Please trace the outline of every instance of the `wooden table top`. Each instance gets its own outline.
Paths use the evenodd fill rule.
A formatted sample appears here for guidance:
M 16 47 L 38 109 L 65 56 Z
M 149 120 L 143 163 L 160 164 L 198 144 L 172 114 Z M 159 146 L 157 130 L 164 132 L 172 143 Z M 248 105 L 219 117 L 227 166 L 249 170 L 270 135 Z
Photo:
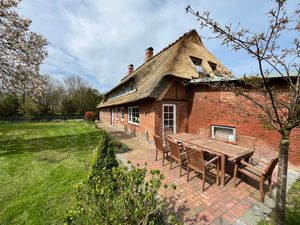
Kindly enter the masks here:
M 254 150 L 250 148 L 243 147 L 236 145 L 210 139 L 192 134 L 188 133 L 179 133 L 175 134 L 167 135 L 170 137 L 188 144 L 194 145 L 201 148 L 201 149 L 219 154 L 223 154 L 229 157 L 234 159 L 250 155 L 254 153 Z

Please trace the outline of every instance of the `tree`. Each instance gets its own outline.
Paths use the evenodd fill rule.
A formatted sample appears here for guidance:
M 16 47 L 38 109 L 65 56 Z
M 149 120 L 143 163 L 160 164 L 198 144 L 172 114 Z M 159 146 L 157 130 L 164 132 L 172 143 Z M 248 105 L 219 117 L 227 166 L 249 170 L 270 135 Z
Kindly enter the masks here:
M 25 117 L 28 121 L 32 119 L 33 116 L 37 116 L 39 114 L 38 105 L 30 96 L 26 96 L 24 100 L 19 108 L 19 113 Z
M 4 95 L 0 95 L 0 117 L 3 117 L 14 116 L 18 114 L 18 110 L 20 103 L 18 96 L 14 94 L 6 94 Z
M 255 95 L 251 94 L 241 87 L 235 87 L 231 86 L 236 93 L 243 96 L 254 104 L 264 112 L 265 117 L 261 118 L 271 127 L 279 132 L 281 136 L 279 147 L 278 179 L 276 199 L 276 224 L 284 224 L 285 209 L 286 201 L 286 194 L 288 159 L 288 153 L 290 141 L 290 132 L 300 124 L 300 65 L 299 61 L 300 51 L 300 42 L 299 38 L 300 24 L 300 5 L 299 3 L 294 15 L 287 15 L 286 8 L 286 0 L 275 0 L 275 7 L 268 12 L 269 20 L 269 24 L 265 32 L 259 33 L 254 33 L 246 29 L 231 25 L 225 26 L 220 25 L 207 11 L 200 13 L 194 10 L 189 5 L 185 10 L 195 16 L 200 22 L 201 27 L 210 29 L 214 37 L 222 41 L 222 45 L 230 46 L 235 51 L 243 50 L 256 60 L 258 68 L 258 77 L 242 79 L 246 84 L 256 91 Z M 280 90 L 276 89 L 268 79 L 273 76 L 280 76 L 285 83 L 285 87 Z M 293 40 L 289 48 L 282 48 L 279 44 L 280 38 L 287 34 L 291 38 L 292 36 Z
M 65 89 L 60 82 L 54 79 L 49 75 L 43 75 L 45 82 L 44 88 L 36 98 L 40 114 L 42 115 L 51 114 L 57 112 L 61 113 L 61 103 L 65 96 Z
M 15 10 L 21 0 L 0 0 L 0 92 L 8 93 L 11 92 L 21 92 L 35 96 L 43 90 L 43 86 L 45 85 L 43 77 L 39 73 L 39 67 L 47 55 L 45 47 L 47 44 L 47 40 L 39 34 L 29 31 L 29 27 L 31 23 L 30 19 L 21 18 Z
M 96 107 L 102 99 L 102 95 L 95 89 L 93 89 L 91 85 L 80 77 L 78 76 L 71 76 L 64 79 L 64 83 L 66 88 L 68 103 L 72 102 L 76 108 L 76 112 L 77 112 L 82 115 L 87 111 L 95 110 Z

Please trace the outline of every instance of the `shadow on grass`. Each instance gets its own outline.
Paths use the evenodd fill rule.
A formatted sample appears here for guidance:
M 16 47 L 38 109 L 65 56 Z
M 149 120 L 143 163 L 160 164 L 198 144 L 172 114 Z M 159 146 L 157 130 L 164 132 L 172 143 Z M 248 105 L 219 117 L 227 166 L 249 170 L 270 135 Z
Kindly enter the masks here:
M 26 152 L 35 152 L 47 150 L 55 150 L 59 149 L 63 151 L 63 149 L 70 149 L 73 151 L 84 150 L 91 146 L 95 146 L 99 141 L 99 132 L 97 130 L 86 133 L 78 133 L 74 135 L 64 135 L 47 137 L 26 139 L 28 140 L 18 139 L 0 140 L 0 157 L 5 156 L 23 153 Z
M 123 131 L 107 131 L 106 129 L 106 132 L 116 139 L 124 139 L 124 140 L 128 139 L 132 139 L 133 137 L 132 135 L 128 134 Z
M 45 122 L 37 122 L 33 123 L 29 122 L 22 122 L 18 123 L 6 123 L 4 124 L 6 125 L 1 128 L 0 126 L 0 131 L 10 132 L 12 131 L 27 130 L 36 129 L 40 129 L 45 130 L 43 129 L 50 128 L 60 127 L 64 124 L 63 123 Z M 69 123 L 68 125 L 70 125 Z

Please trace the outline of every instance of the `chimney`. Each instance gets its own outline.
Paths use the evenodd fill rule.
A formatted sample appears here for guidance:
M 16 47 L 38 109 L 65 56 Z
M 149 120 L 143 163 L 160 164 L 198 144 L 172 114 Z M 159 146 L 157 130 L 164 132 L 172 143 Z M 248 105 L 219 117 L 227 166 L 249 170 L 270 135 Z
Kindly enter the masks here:
M 133 64 L 129 64 L 131 65 L 128 65 L 128 74 L 131 74 L 132 73 L 134 69 L 134 65 Z
M 146 62 L 152 58 L 153 57 L 153 53 L 154 49 L 151 47 L 150 47 L 146 49 L 145 56 L 145 62 Z

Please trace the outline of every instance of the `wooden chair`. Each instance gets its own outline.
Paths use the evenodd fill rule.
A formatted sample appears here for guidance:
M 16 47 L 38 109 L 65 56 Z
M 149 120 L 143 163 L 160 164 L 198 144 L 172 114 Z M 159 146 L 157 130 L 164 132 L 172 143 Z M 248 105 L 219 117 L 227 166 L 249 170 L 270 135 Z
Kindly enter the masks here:
M 202 174 L 203 178 L 202 187 L 202 191 L 204 191 L 206 176 L 207 172 L 213 169 L 216 169 L 216 180 L 217 186 L 219 183 L 219 156 L 216 156 L 208 161 L 205 161 L 204 156 L 204 151 L 197 149 L 194 148 L 190 146 L 186 146 L 187 159 L 188 163 L 187 172 L 187 181 L 189 181 L 189 177 L 190 169 Z
M 238 172 L 250 177 L 255 180 L 259 182 L 259 186 L 260 192 L 261 201 L 264 202 L 264 183 L 267 179 L 268 180 L 269 192 L 270 197 L 272 197 L 272 174 L 275 167 L 278 162 L 278 157 L 276 158 L 271 160 L 265 169 L 261 169 L 256 167 L 251 164 L 246 162 L 245 160 L 241 160 L 235 164 L 234 173 L 234 184 L 236 188 L 236 179 Z M 259 160 L 255 160 L 261 162 L 263 162 Z
M 155 161 L 157 161 L 158 152 L 161 152 L 163 155 L 162 165 L 164 165 L 164 161 L 166 157 L 167 158 L 170 151 L 170 149 L 168 145 L 164 144 L 162 139 L 158 136 L 157 135 L 153 135 L 154 141 L 155 141 L 156 151 Z
M 229 134 L 227 132 L 217 131 L 215 133 L 215 140 L 224 142 L 228 142 Z
M 240 136 L 239 134 L 238 139 L 237 145 L 244 147 L 250 148 L 253 149 L 255 148 L 255 143 L 256 139 L 253 137 L 241 135 Z
M 255 149 L 255 144 L 256 138 L 248 136 L 240 135 L 238 136 L 237 145 L 240 146 L 248 148 Z M 255 153 L 253 153 L 249 155 L 245 157 L 244 158 L 247 163 L 248 162 L 250 157 L 253 157 L 251 156 Z M 236 158 L 228 158 L 227 160 L 232 162 L 236 161 Z
M 174 133 L 172 129 L 167 129 L 163 131 L 163 142 L 167 144 L 168 144 L 168 135 L 170 135 Z
M 171 159 L 170 169 L 172 169 L 172 165 L 173 161 L 180 163 L 180 175 L 181 177 L 182 168 L 187 162 L 186 152 L 183 151 L 183 146 L 182 144 L 170 139 L 168 139 L 168 141 L 170 148 L 170 161 Z

